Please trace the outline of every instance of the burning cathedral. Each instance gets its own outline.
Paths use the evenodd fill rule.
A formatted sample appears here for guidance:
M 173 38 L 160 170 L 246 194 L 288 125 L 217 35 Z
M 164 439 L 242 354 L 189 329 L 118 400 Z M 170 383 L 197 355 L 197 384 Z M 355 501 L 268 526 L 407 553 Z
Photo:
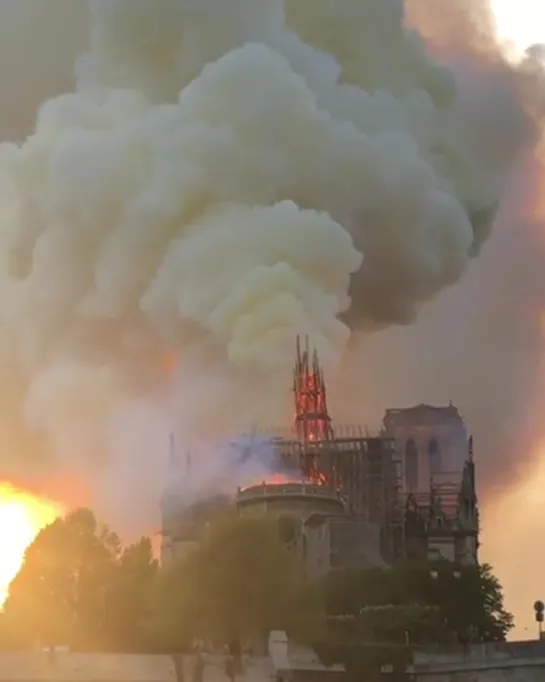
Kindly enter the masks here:
M 198 541 L 207 521 L 219 508 L 235 505 L 240 514 L 276 514 L 283 538 L 302 551 L 309 573 L 320 574 L 339 568 L 390 564 L 405 559 L 445 559 L 464 565 L 477 563 L 479 523 L 472 441 L 456 408 L 423 405 L 386 411 L 380 431 L 373 436 L 358 428 L 340 428 L 333 425 L 328 411 L 325 380 L 317 352 L 298 340 L 293 374 L 294 424 L 289 436 L 278 436 L 267 439 L 279 472 L 253 484 L 182 507 L 170 496 L 163 500 L 162 557 L 166 562 Z

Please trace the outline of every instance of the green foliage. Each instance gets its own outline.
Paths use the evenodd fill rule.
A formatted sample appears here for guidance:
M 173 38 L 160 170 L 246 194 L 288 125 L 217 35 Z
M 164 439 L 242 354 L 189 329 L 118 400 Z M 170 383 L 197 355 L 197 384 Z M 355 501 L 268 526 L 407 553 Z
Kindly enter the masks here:
M 150 597 L 156 566 L 153 560 L 149 541 L 145 540 L 122 551 L 119 538 L 106 527 L 100 527 L 91 511 L 80 509 L 44 528 L 27 550 L 21 569 L 11 584 L 4 610 L 4 617 L 7 627 L 22 646 L 40 641 L 45 644 L 64 643 L 80 649 L 104 647 L 111 643 L 118 647 L 128 642 L 134 642 Z
M 455 569 L 448 561 L 437 564 L 403 564 L 390 568 L 372 568 L 356 571 L 335 572 L 326 577 L 325 588 L 327 611 L 331 616 L 348 615 L 354 618 L 337 621 L 336 632 L 343 631 L 343 636 L 357 637 L 366 634 L 374 639 L 402 642 L 409 637 L 411 642 L 422 643 L 448 641 L 503 641 L 513 624 L 513 618 L 504 608 L 501 587 L 488 565 Z M 371 608 L 387 605 L 391 608 Z
M 403 671 L 409 661 L 414 646 L 503 640 L 512 625 L 512 616 L 504 610 L 501 587 L 488 565 L 458 569 L 448 562 L 438 563 L 403 564 L 390 568 L 372 568 L 331 573 L 324 581 L 326 605 L 329 616 L 329 641 L 316 646 L 317 652 L 325 663 L 341 663 L 345 665 L 349 680 L 379 680 L 382 665 L 391 665 L 395 671 Z
M 503 602 L 503 595 L 500 583 L 493 573 L 492 567 L 486 563 L 478 567 L 469 568 L 462 572 L 460 584 L 445 583 L 444 593 L 440 593 L 435 599 L 440 599 L 443 605 L 442 609 L 445 617 L 451 629 L 460 633 L 463 640 L 482 641 L 505 641 L 506 636 L 513 626 L 513 616 L 505 610 Z
M 160 620 L 168 632 L 177 633 L 183 643 L 193 636 L 211 637 L 220 641 L 230 641 L 234 638 L 252 638 L 264 636 L 272 629 L 285 629 L 308 636 L 315 624 L 323 621 L 321 593 L 304 581 L 303 565 L 297 553 L 288 549 L 279 537 L 278 525 L 275 520 L 267 517 L 242 518 L 230 513 L 209 526 L 200 544 L 163 575 L 159 591 Z
M 77 650 L 158 651 L 180 651 L 195 637 L 212 638 L 223 642 L 238 638 L 264 638 L 271 629 L 286 629 L 297 637 L 312 640 L 322 634 L 320 627 L 325 621 L 321 588 L 304 580 L 303 566 L 297 553 L 288 549 L 280 539 L 277 521 L 269 518 L 243 518 L 230 514 L 219 518 L 210 525 L 200 544 L 170 567 L 159 571 L 148 538 L 122 550 L 119 538 L 105 527 L 100 527 L 90 510 L 78 510 L 42 530 L 28 549 L 21 569 L 12 583 L 0 626 L 9 631 L 11 647 L 14 636 L 20 646 L 27 646 L 39 641 L 45 644 L 67 644 Z
M 433 643 L 503 640 L 512 625 L 512 616 L 504 610 L 501 588 L 490 566 L 468 567 L 457 573 L 451 564 L 406 564 L 393 567 L 333 572 L 317 585 L 305 579 L 301 554 L 285 545 L 277 518 L 255 518 L 226 514 L 211 522 L 198 543 L 170 567 L 159 570 L 148 538 L 123 549 L 117 535 L 99 524 L 91 511 L 83 509 L 72 513 L 42 530 L 27 550 L 22 568 L 11 584 L 4 613 L 0 615 L 0 647 L 27 646 L 39 641 L 45 644 L 67 644 L 77 650 L 182 651 L 195 636 L 224 643 L 238 639 L 261 640 L 273 629 L 287 630 L 291 637 L 305 642 L 328 641 L 318 647 L 321 657 L 345 663 L 356 680 L 363 670 L 378 670 L 385 662 L 402 666 L 412 646 Z
M 139 542 L 126 548 L 121 554 L 115 564 L 108 590 L 107 609 L 109 641 L 114 642 L 117 650 L 144 650 L 150 647 L 151 628 L 150 623 L 152 619 L 158 569 L 157 561 L 153 557 L 152 545 L 148 538 L 142 538 Z

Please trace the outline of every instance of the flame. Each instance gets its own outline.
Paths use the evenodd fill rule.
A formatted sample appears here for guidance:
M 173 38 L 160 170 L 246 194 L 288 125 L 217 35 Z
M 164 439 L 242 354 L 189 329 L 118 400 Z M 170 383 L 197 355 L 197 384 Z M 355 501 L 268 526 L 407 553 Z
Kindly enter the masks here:
M 286 474 L 282 473 L 274 473 L 269 477 L 261 482 L 270 485 L 277 485 L 293 483 L 300 483 L 304 482 L 302 478 L 298 479 L 295 477 L 291 477 Z
M 266 477 L 252 483 L 242 488 L 245 489 L 261 485 L 273 485 L 296 484 L 327 485 L 327 476 L 321 472 L 314 471 L 308 476 L 301 475 L 297 476 L 294 472 L 290 475 L 286 473 L 273 473 Z
M 21 567 L 26 549 L 32 542 L 41 529 L 52 522 L 64 512 L 61 506 L 49 500 L 18 488 L 7 482 L 0 482 L 0 546 L 1 550 L 0 571 L 0 605 L 5 601 L 10 583 Z
M 328 479 L 326 474 L 316 469 L 310 472 L 309 481 L 316 485 L 328 485 Z
M 295 475 L 290 476 L 284 473 L 273 473 L 263 478 L 263 477 L 248 484 L 243 486 L 240 490 L 246 490 L 254 487 L 266 485 L 302 484 L 306 482 L 303 476 L 299 477 Z
M 261 482 L 268 485 L 277 485 L 293 483 L 305 483 L 315 485 L 326 485 L 328 481 L 327 477 L 324 473 L 317 470 L 312 470 L 308 476 L 303 476 L 299 477 L 292 475 L 290 476 L 284 473 L 275 473 Z
M 325 385 L 316 355 L 312 371 L 308 366 L 307 356 L 305 354 L 302 361 L 298 361 L 298 367 L 295 377 L 295 424 L 298 435 L 304 441 L 316 442 L 327 439 L 329 431 L 329 418 L 327 409 Z

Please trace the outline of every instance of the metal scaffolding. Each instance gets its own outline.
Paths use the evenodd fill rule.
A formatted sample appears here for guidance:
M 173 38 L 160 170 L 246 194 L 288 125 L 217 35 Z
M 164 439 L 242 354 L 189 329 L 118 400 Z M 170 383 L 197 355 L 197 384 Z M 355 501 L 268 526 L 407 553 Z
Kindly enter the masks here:
M 400 559 L 404 551 L 404 507 L 401 495 L 401 460 L 393 439 L 383 435 L 372 436 L 358 427 L 334 427 L 328 412 L 324 376 L 316 351 L 309 348 L 308 338 L 303 346 L 298 338 L 293 382 L 294 400 L 294 422 L 291 431 L 282 436 L 277 429 L 269 432 L 278 434 L 271 440 L 283 469 L 301 473 L 310 481 L 328 486 L 342 495 L 352 515 L 381 526 L 382 546 L 384 557 L 391 560 Z

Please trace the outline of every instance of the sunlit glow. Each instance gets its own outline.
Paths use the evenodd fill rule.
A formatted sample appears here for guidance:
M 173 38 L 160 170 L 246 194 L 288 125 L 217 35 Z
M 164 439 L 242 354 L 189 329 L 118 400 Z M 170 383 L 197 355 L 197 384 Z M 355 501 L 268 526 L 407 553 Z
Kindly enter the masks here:
M 515 614 L 515 627 L 510 637 L 514 639 L 531 639 L 536 637 L 537 629 L 532 606 L 537 599 L 544 599 L 541 540 L 545 513 L 545 440 L 539 441 L 540 434 L 535 434 L 537 444 L 531 457 L 525 458 L 531 462 L 527 469 L 519 472 L 520 478 L 512 482 L 512 486 L 497 492 L 483 509 L 483 526 L 481 559 L 492 564 L 504 588 L 506 607 Z M 498 39 L 506 56 L 513 61 L 519 61 L 530 46 L 545 43 L 545 3 L 541 0 L 489 0 Z M 545 224 L 545 203 L 542 197 L 543 173 L 542 163 L 545 158 L 545 145 L 542 139 L 525 168 L 521 168 L 518 174 L 525 181 L 524 202 L 519 198 L 511 203 L 515 206 L 523 206 L 524 214 L 534 224 Z M 536 372 L 545 379 L 544 369 L 536 366 Z M 543 405 L 536 405 L 535 409 L 543 409 Z M 503 202 L 509 206 L 509 198 Z
M 545 43 L 545 6 L 542 0 L 490 0 L 490 7 L 493 13 L 498 38 L 506 47 L 510 55 L 514 58 L 520 58 L 528 47 L 536 44 Z
M 19 570 L 22 563 L 25 551 L 41 529 L 50 523 L 63 512 L 60 505 L 18 489 L 7 483 L 0 483 L 0 605 L 4 602 L 7 596 L 9 584 Z
M 536 600 L 545 598 L 543 587 L 541 559 L 543 555 L 540 547 L 545 513 L 545 442 L 537 448 L 534 466 L 527 471 L 523 479 L 509 492 L 494 499 L 493 503 L 485 511 L 485 524 L 490 530 L 485 534 L 481 557 L 492 562 L 504 589 L 506 608 L 515 614 L 515 628 L 510 634 L 511 639 L 532 639 L 538 634 L 532 606 Z
M 492 564 L 504 589 L 506 608 L 515 615 L 515 627 L 510 634 L 510 639 L 534 639 L 537 634 L 537 624 L 534 617 L 533 605 L 535 601 L 545 599 L 545 591 L 543 585 L 543 550 L 541 540 L 545 515 L 545 433 L 535 434 L 535 444 L 529 456 L 524 458 L 525 464 L 519 467 L 517 478 L 490 499 L 483 510 L 483 544 L 480 558 Z M 535 369 L 542 387 L 538 394 L 545 395 L 545 356 Z M 532 214 L 544 209 L 529 200 L 528 205 Z M 545 405 L 538 398 L 534 408 L 539 415 Z M 545 314 L 542 325 L 543 332 L 542 343 L 545 348 Z

